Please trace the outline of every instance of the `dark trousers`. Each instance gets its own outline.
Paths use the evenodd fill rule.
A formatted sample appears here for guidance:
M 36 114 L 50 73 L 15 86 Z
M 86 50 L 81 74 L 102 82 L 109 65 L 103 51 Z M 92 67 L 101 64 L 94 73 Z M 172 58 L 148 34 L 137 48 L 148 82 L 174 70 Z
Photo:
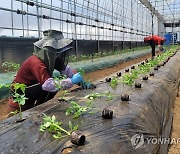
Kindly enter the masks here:
M 42 85 L 38 84 L 34 84 L 36 85 L 28 86 L 27 87 L 25 91 L 25 97 L 29 98 L 26 101 L 25 106 L 24 104 L 23 108 L 28 109 L 41 104 L 48 101 L 49 100 L 53 98 L 56 94 L 56 92 L 52 93 L 53 92 L 49 92 L 42 90 Z M 21 93 L 20 91 L 19 93 Z
M 151 53 L 152 51 L 152 57 L 156 56 L 155 55 L 155 45 L 154 41 L 150 40 L 148 42 L 152 49 Z

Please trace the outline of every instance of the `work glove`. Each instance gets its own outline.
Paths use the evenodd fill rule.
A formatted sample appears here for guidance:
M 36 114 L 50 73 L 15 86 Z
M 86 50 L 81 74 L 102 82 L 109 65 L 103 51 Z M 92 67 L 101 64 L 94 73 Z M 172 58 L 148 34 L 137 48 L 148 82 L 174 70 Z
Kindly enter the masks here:
M 74 73 L 73 69 L 69 66 L 67 65 L 65 69 L 65 71 L 64 69 L 61 73 L 65 75 L 70 78 L 72 78 L 74 74 Z
M 65 79 L 61 81 L 54 81 L 53 78 L 51 78 L 47 79 L 44 83 L 43 82 L 42 89 L 49 92 L 59 92 L 57 91 L 61 89 L 63 90 L 71 88 L 73 85 L 70 78 Z
M 78 84 L 83 82 L 83 78 L 81 74 L 79 72 L 75 74 L 71 77 L 73 78 L 70 78 L 73 84 Z
M 90 82 L 84 81 L 80 83 L 80 85 L 82 88 L 83 89 L 92 89 L 96 88 L 96 86 Z

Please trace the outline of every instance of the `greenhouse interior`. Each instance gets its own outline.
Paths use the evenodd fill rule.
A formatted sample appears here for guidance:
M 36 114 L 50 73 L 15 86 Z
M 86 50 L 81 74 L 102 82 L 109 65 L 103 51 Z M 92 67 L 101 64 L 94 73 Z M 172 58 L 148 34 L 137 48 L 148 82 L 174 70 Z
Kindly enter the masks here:
M 174 0 L 5 0 L 1 0 L 0 11 L 0 128 L 0 153 L 5 154 L 31 154 L 35 153 L 42 154 L 125 154 L 180 154 L 180 125 L 179 121 L 180 113 L 180 99 L 179 95 L 180 77 L 180 0 Z

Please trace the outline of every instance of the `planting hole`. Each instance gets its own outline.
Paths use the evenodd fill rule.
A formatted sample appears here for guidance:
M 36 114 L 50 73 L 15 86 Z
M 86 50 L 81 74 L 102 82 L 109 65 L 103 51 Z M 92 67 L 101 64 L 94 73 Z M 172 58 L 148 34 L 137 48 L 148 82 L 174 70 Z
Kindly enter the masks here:
M 113 117 L 113 111 L 109 109 L 105 108 L 106 109 L 103 109 L 102 113 L 102 117 L 105 119 L 112 119 Z
M 124 70 L 126 71 L 124 72 L 129 72 L 129 68 Z
M 75 131 L 73 131 L 70 136 L 70 139 L 73 144 L 80 145 L 84 145 L 84 144 L 86 140 L 85 134 L 84 136 L 81 131 L 77 130 Z
M 135 66 L 131 66 L 131 69 L 135 69 Z
M 122 94 L 121 96 L 121 100 L 124 101 L 129 101 L 129 95 L 127 94 Z
M 148 76 L 143 76 L 143 80 L 148 80 Z
M 149 76 L 150 74 L 150 76 L 154 76 L 154 72 L 150 72 Z
M 118 72 L 117 75 L 119 77 L 123 74 L 120 72 Z
M 106 78 L 106 82 L 111 82 L 111 78 Z
M 158 67 L 154 67 L 154 70 L 158 70 Z
M 141 88 L 141 83 L 135 83 L 135 88 Z

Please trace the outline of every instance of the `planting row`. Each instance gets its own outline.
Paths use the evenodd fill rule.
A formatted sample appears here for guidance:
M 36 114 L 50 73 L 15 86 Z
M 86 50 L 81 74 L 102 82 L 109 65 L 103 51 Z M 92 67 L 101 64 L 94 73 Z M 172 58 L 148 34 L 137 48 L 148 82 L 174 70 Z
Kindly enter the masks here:
M 125 73 L 123 75 L 121 71 L 116 74 L 118 75 L 111 78 L 107 78 L 105 81 L 110 82 L 110 86 L 114 88 L 118 85 L 119 81 L 127 85 L 131 85 L 135 84 L 136 89 L 137 88 L 141 88 L 141 83 L 135 83 L 135 79 L 136 79 L 142 75 L 143 75 L 143 80 L 147 80 L 148 78 L 147 74 L 149 71 L 151 76 L 155 74 L 151 72 L 152 67 L 154 70 L 158 70 L 159 67 L 163 66 L 169 61 L 170 57 L 171 57 L 177 53 L 172 50 L 161 55 L 156 57 L 154 60 L 146 60 L 137 66 L 131 66 L 131 68 L 127 69 L 125 69 Z M 78 125 L 73 125 L 71 121 L 68 122 L 68 124 L 60 122 L 57 121 L 55 116 L 54 115 L 51 117 L 44 115 L 44 121 L 43 123 L 40 127 L 40 131 L 44 131 L 43 132 L 47 130 L 48 132 L 52 133 L 54 138 L 57 139 L 68 136 L 70 136 L 71 142 L 78 145 L 81 145 L 85 143 L 85 135 L 83 135 L 81 131 L 78 131 Z M 87 100 L 85 101 L 85 105 L 80 105 L 79 102 L 71 101 L 66 111 L 66 115 L 72 115 L 73 118 L 77 118 L 86 113 L 93 114 L 95 110 L 96 111 L 100 111 L 103 118 L 106 119 L 112 119 L 113 117 L 113 111 L 107 108 L 101 109 L 94 107 L 94 100 L 96 99 L 100 99 L 104 96 L 106 98 L 107 102 L 111 101 L 115 95 L 108 91 L 104 92 L 106 93 L 93 93 L 88 95 L 83 98 Z M 24 94 L 26 86 L 22 84 L 14 84 L 14 91 L 13 96 L 15 99 L 15 101 L 19 103 L 20 109 L 20 117 L 22 120 L 21 105 L 25 105 L 25 102 L 26 98 Z M 124 101 L 129 101 L 129 95 L 125 94 L 121 94 L 121 100 Z M 64 92 L 60 99 L 66 101 L 65 98 L 66 93 L 67 95 L 67 91 L 64 91 Z M 22 91 L 22 95 L 17 94 L 17 90 L 21 90 Z M 65 77 L 60 77 L 62 78 L 55 78 L 55 80 L 61 80 Z M 68 130 L 65 129 L 67 125 L 70 126 Z M 5 85 L 4 86 L 10 87 L 13 85 Z M 18 111 L 17 110 L 16 113 L 11 113 L 16 115 Z M 57 87 L 60 88 L 62 87 Z
M 82 55 L 79 57 L 78 57 L 74 55 L 70 56 L 69 59 L 70 62 L 76 62 L 78 61 L 91 59 L 103 57 L 114 55 L 125 53 L 131 52 L 139 50 L 147 49 L 150 47 L 146 46 L 145 47 L 141 47 L 137 48 L 129 49 L 119 51 L 105 52 L 98 52 L 91 54 L 86 55 Z
M 130 86 L 135 85 L 136 88 L 141 88 L 140 83 L 135 83 L 135 80 L 139 78 L 140 77 L 142 77 L 143 80 L 148 80 L 148 75 L 147 75 L 149 72 L 149 76 L 154 76 L 155 72 L 153 71 L 157 71 L 160 67 L 165 65 L 169 60 L 170 58 L 176 54 L 177 50 L 174 53 L 172 49 L 167 52 L 157 56 L 156 58 L 148 60 L 149 59 L 147 59 L 137 66 L 131 66 L 131 67 L 124 70 L 124 74 L 121 73 L 123 72 L 119 72 L 118 71 L 117 76 L 109 77 L 105 79 L 107 83 L 108 82 L 109 82 L 111 87 L 116 87 L 119 82 L 123 83 L 126 85 Z
M 121 82 L 127 85 L 131 85 L 135 84 L 135 88 L 141 88 L 141 83 L 135 83 L 134 79 L 137 79 L 141 74 L 143 79 L 144 80 L 148 80 L 148 76 L 147 73 L 150 72 L 149 76 L 154 76 L 154 72 L 151 72 L 151 69 L 154 68 L 154 70 L 157 70 L 168 62 L 170 58 L 176 54 L 177 50 L 173 53 L 173 49 L 161 55 L 158 55 L 155 59 L 151 60 L 147 60 L 147 59 L 136 67 L 131 65 L 131 69 L 125 69 L 125 73 L 123 76 L 121 71 L 116 74 L 118 75 L 111 78 L 106 78 L 106 82 L 109 82 L 111 87 L 115 88 L 118 84 L 120 82 Z M 111 109 L 105 108 L 101 111 L 101 109 L 96 107 L 95 108 L 94 101 L 96 99 L 101 99 L 102 97 L 106 97 L 107 102 L 112 100 L 113 99 L 115 95 L 110 92 L 111 91 L 107 91 L 104 93 L 92 93 L 84 97 L 84 98 L 88 100 L 84 103 L 86 104 L 81 106 L 79 102 L 71 101 L 69 106 L 66 111 L 66 116 L 71 114 L 73 119 L 78 118 L 85 113 L 92 114 L 95 112 L 93 111 L 101 112 L 101 116 L 105 119 L 112 119 L 113 117 L 113 112 Z M 81 145 L 85 143 L 85 135 L 82 135 L 80 131 L 77 132 L 83 136 L 83 143 L 82 141 L 74 142 L 72 139 L 72 134 L 75 134 L 73 133 L 69 134 L 70 136 L 71 142 L 77 144 L 77 145 Z M 56 136 L 52 135 L 57 139 L 63 137 L 63 131 L 59 128 L 57 132 L 56 131 Z M 121 96 L 121 100 L 124 101 L 129 101 L 129 95 L 127 94 L 122 94 Z M 40 126 L 43 127 L 43 131 L 50 128 L 49 124 L 47 128 L 43 126 L 47 124 L 44 120 L 44 124 Z M 76 125 L 75 128 L 79 128 Z M 72 130 L 72 126 L 70 130 Z M 77 138 L 80 139 L 80 137 Z M 61 131 L 60 133 L 58 132 Z

